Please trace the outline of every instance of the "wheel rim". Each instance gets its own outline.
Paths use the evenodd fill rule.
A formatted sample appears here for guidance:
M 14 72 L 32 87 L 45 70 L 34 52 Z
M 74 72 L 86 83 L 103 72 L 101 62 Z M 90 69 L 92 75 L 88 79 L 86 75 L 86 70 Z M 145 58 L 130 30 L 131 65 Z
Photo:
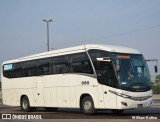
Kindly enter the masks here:
M 24 100 L 22 104 L 23 108 L 23 109 L 27 109 L 28 105 L 28 104 L 27 100 Z
M 84 104 L 84 107 L 85 111 L 89 112 L 91 110 L 92 106 L 92 102 L 87 100 L 86 100 Z

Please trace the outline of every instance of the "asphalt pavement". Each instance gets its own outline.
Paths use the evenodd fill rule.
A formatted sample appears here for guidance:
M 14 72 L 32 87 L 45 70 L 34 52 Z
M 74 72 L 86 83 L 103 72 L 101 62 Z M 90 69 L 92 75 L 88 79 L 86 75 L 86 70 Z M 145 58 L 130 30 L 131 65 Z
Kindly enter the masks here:
M 155 120 L 160 119 L 160 106 L 154 106 L 151 108 L 136 109 L 130 110 L 126 110 L 121 114 L 113 114 L 110 110 L 98 111 L 96 114 L 92 115 L 86 115 L 82 113 L 81 113 L 79 109 L 60 109 L 56 112 L 48 112 L 44 109 L 43 108 L 39 108 L 35 111 L 31 112 L 22 112 L 20 109 L 20 107 L 13 107 L 7 106 L 0 104 L 0 119 L 3 119 L 8 116 L 9 118 L 14 119 L 125 119 L 138 119 L 142 120 L 146 119 Z

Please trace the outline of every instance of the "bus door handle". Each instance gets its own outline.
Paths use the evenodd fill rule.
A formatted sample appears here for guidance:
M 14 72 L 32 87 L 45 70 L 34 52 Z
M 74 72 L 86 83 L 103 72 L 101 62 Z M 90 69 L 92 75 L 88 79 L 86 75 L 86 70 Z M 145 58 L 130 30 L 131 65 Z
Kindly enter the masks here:
M 93 85 L 93 87 L 97 87 L 99 85 Z

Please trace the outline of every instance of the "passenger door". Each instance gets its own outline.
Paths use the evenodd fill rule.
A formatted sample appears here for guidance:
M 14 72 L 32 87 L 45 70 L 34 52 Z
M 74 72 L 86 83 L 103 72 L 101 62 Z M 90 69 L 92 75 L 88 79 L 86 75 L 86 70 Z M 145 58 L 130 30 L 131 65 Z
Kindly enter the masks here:
M 102 85 L 103 83 L 103 88 L 104 100 L 104 104 L 105 108 L 110 109 L 116 109 L 117 107 L 117 97 L 115 93 L 116 93 L 116 87 L 115 89 L 116 84 L 116 80 L 114 71 L 112 65 L 112 63 L 110 62 L 99 62 L 100 67 L 102 67 L 100 71 L 99 69 L 99 73 L 97 70 L 97 76 L 98 80 Z
M 117 96 L 114 94 L 112 93 L 117 91 L 116 90 L 115 88 L 104 85 L 103 84 L 103 88 L 104 100 L 104 105 L 106 109 L 117 109 Z

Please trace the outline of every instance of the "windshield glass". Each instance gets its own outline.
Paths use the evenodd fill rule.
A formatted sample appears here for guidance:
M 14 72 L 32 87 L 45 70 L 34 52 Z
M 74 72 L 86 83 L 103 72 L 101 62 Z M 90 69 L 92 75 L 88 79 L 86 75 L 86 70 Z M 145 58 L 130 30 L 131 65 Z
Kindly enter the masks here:
M 122 89 L 132 91 L 147 91 L 151 89 L 151 80 L 150 75 L 147 64 L 146 63 L 142 55 L 120 54 L 114 54 L 116 53 L 112 54 L 115 64 L 117 70 L 118 78 L 119 82 L 120 80 L 120 85 Z

